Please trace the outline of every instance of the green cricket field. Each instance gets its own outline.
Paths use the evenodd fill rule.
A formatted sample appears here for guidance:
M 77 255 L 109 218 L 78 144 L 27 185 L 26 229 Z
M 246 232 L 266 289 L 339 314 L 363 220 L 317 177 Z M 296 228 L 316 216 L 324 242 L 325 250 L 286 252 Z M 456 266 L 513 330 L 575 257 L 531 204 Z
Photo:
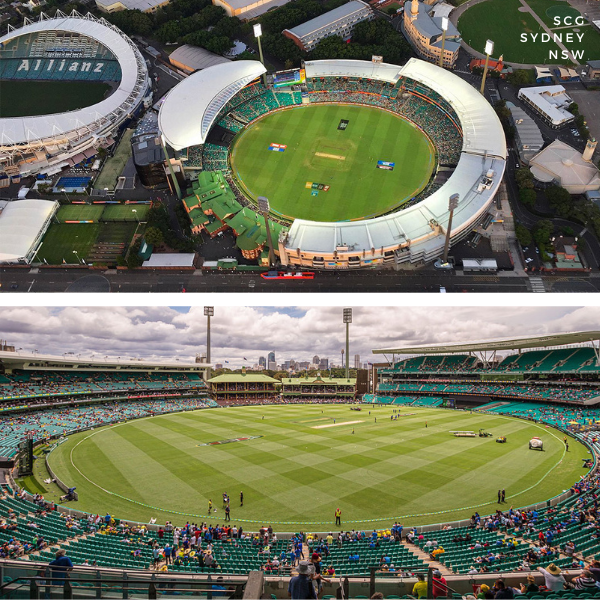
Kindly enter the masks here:
M 49 455 L 49 462 L 57 477 L 78 489 L 77 510 L 113 514 L 121 518 L 147 522 L 152 516 L 160 522 L 223 522 L 221 498 L 224 491 L 232 498 L 231 521 L 248 527 L 270 523 L 280 531 L 330 529 L 337 506 L 342 509 L 342 523 L 347 527 L 382 527 L 399 520 L 406 524 L 441 523 L 496 511 L 498 488 L 506 489 L 506 506 L 521 507 L 548 499 L 570 487 L 583 474 L 582 459 L 589 456 L 586 448 L 573 440 L 567 453 L 559 431 L 527 421 L 496 415 L 451 410 L 395 406 L 363 406 L 361 411 L 351 411 L 349 405 L 274 405 L 211 409 L 152 417 L 75 434 Z M 451 432 L 457 430 L 478 431 L 481 427 L 492 433 L 492 437 L 456 438 Z M 528 450 L 528 440 L 535 436 L 543 438 L 545 451 Z M 217 511 L 207 515 L 209 498 Z M 495 443 L 498 436 L 506 436 L 507 444 Z M 244 507 L 236 501 L 244 491 Z
M 427 185 L 435 166 L 435 151 L 429 139 L 418 128 L 399 116 L 377 108 L 353 105 L 329 104 L 303 106 L 266 115 L 239 133 L 233 143 L 231 155 L 232 171 L 240 186 L 250 198 L 268 197 L 272 211 L 290 219 L 297 218 L 318 221 L 337 221 L 369 218 L 391 211 L 417 195 Z M 392 169 L 378 168 L 378 161 L 395 164 Z M 282 151 L 270 151 L 271 144 L 285 146 Z

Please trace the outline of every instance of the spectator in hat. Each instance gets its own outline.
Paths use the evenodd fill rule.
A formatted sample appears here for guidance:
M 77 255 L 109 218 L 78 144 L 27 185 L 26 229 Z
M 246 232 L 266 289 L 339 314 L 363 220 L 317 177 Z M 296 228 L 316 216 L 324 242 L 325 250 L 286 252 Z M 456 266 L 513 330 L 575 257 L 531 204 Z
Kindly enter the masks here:
M 565 581 L 564 577 L 561 573 L 561 570 L 556 564 L 552 563 L 545 569 L 542 567 L 538 567 L 538 571 L 544 575 L 545 585 L 548 590 L 552 592 L 560 591 L 564 589 Z
M 432 594 L 434 599 L 440 596 L 446 596 L 447 592 L 447 586 L 446 581 L 439 570 L 433 570 L 433 579 Z
M 310 565 L 308 561 L 301 561 L 298 566 L 298 575 L 290 579 L 288 590 L 289 597 L 293 600 L 305 600 L 312 599 L 316 600 L 317 597 L 314 586 L 310 577 Z
M 313 567 L 313 572 L 312 579 L 316 585 L 317 599 L 322 589 L 323 581 L 330 584 L 330 580 L 324 578 L 321 572 L 321 557 L 319 553 L 313 551 L 311 558 L 311 563 Z
M 477 594 L 477 598 L 481 600 L 489 600 L 494 598 L 494 594 L 490 589 L 490 587 L 486 584 L 482 584 L 479 589 L 479 593 Z
M 579 590 L 592 590 L 596 591 L 596 581 L 591 573 L 588 569 L 584 569 L 580 575 L 572 580 L 571 583 L 574 589 Z

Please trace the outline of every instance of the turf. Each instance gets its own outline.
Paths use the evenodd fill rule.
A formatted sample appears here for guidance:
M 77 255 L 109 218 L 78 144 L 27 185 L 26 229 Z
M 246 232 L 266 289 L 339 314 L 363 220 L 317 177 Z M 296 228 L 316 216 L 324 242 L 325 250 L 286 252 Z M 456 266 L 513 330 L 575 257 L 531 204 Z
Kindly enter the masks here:
M 550 59 L 550 51 L 555 51 L 561 57 L 561 49 L 552 41 L 543 44 L 538 37 L 534 43 L 529 34 L 545 32 L 530 14 L 518 11 L 522 6 L 519 0 L 487 0 L 469 8 L 461 16 L 458 23 L 458 28 L 465 42 L 477 51 L 483 52 L 486 40 L 491 39 L 495 41 L 494 57 L 503 56 L 505 61 L 509 62 L 533 64 L 556 63 L 565 63 L 564 59 Z M 533 0 L 527 3 L 547 25 L 558 33 L 567 33 L 569 29 L 556 29 L 552 19 L 555 16 L 579 16 L 579 12 L 571 7 L 567 3 L 554 0 Z M 582 42 L 564 43 L 569 50 L 584 50 L 584 57 L 580 62 L 600 58 L 600 35 L 589 26 L 580 26 L 580 33 L 585 33 Z M 520 37 L 522 33 L 528 33 L 527 42 L 521 42 Z
M 103 100 L 111 86 L 103 82 L 59 81 L 24 81 L 6 80 L 0 82 L 0 118 L 46 115 L 75 110 L 98 103 Z
M 508 506 L 522 506 L 541 501 L 564 491 L 584 473 L 581 459 L 588 456 L 586 448 L 574 441 L 565 455 L 561 434 L 527 421 L 460 411 L 398 407 L 403 416 L 391 422 L 392 407 L 365 407 L 361 413 L 351 412 L 347 406 L 308 406 L 304 405 L 214 409 L 161 416 L 76 434 L 50 454 L 50 463 L 59 478 L 78 489 L 80 510 L 103 513 L 107 510 L 125 519 L 146 521 L 152 517 L 182 523 L 188 520 L 222 521 L 221 494 L 227 491 L 232 498 L 232 520 L 244 523 L 271 523 L 280 530 L 328 529 L 337 506 L 341 508 L 345 526 L 382 526 L 400 518 L 405 524 L 442 522 L 468 517 L 477 509 L 481 515 L 495 511 L 498 488 L 506 488 Z M 508 438 L 508 444 L 497 444 L 494 438 L 454 438 L 449 431 L 483 429 Z M 528 451 L 528 440 L 535 435 L 543 438 L 546 452 Z M 212 446 L 198 444 L 247 436 L 263 436 L 258 439 Z M 208 499 L 212 499 L 218 511 L 207 516 Z M 238 507 L 239 490 L 245 491 L 244 507 Z M 337 426 L 317 429 L 318 425 L 331 425 L 336 418 Z M 362 421 L 353 425 L 338 425 L 345 421 Z
M 42 245 L 37 254 L 37 261 L 45 261 L 49 264 L 63 264 L 63 258 L 66 264 L 77 264 L 77 256 L 81 259 L 85 259 L 93 245 L 98 235 L 101 225 L 96 223 L 92 224 L 75 224 L 53 223 L 49 228 L 43 239 Z
M 105 221 L 146 221 L 145 220 L 150 209 L 150 205 L 137 204 L 132 205 L 106 205 L 102 214 L 102 220 Z
M 263 195 L 269 198 L 271 209 L 284 216 L 319 221 L 333 221 L 359 219 L 384 213 L 412 198 L 426 185 L 435 166 L 430 143 L 426 136 L 407 121 L 380 109 L 359 106 L 315 105 L 272 113 L 240 132 L 234 141 L 231 157 L 233 173 L 251 198 Z M 307 188 L 307 182 L 328 185 L 331 189 L 313 194 L 314 190 Z M 391 171 L 376 168 L 378 160 L 395 162 L 395 169 Z M 270 143 L 287 145 L 285 152 L 268 151 Z M 337 129 L 342 119 L 350 121 L 345 131 Z
M 91 221 L 98 222 L 104 210 L 104 206 L 100 205 L 83 205 L 71 204 L 71 205 L 62 205 L 57 214 L 57 220 L 62 223 L 66 221 Z

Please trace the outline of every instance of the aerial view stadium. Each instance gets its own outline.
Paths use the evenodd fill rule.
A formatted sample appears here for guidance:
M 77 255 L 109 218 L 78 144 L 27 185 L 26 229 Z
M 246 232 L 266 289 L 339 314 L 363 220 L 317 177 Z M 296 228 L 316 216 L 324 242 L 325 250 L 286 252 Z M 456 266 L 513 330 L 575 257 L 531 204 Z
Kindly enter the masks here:
M 501 125 L 491 105 L 468 84 L 450 72 L 413 58 L 403 67 L 374 61 L 338 60 L 306 61 L 302 68 L 269 74 L 269 86 L 263 85 L 266 69 L 257 61 L 240 61 L 217 65 L 193 74 L 170 91 L 160 109 L 158 122 L 167 144 L 175 151 L 192 180 L 201 171 L 221 172 L 241 207 L 257 208 L 259 197 L 268 197 L 271 218 L 280 225 L 276 247 L 282 264 L 326 269 L 429 262 L 442 254 L 450 212 L 448 200 L 455 193 L 460 197 L 452 220 L 451 243 L 459 242 L 485 217 L 503 176 L 506 158 L 506 144 Z M 191 204 L 212 200 L 199 182 L 192 186 Z
M 328 569 L 322 592 L 333 596 L 339 587 L 347 598 L 366 596 L 361 590 L 380 590 L 385 597 L 410 597 L 421 574 L 430 588 L 422 597 L 440 597 L 430 590 L 442 576 L 451 593 L 463 595 L 499 576 L 517 586 L 533 571 L 538 586 L 545 585 L 544 572 L 562 571 L 569 581 L 600 553 L 595 517 L 600 389 L 600 332 L 591 330 L 495 339 L 375 348 L 367 379 L 346 364 L 346 376 L 300 373 L 281 380 L 245 368 L 215 376 L 207 328 L 207 353 L 191 361 L 29 352 L 2 342 L 0 365 L 2 496 L 0 501 L 5 582 L 16 599 L 23 579 L 49 564 L 51 578 L 56 578 L 58 559 L 67 554 L 72 570 L 69 585 L 81 586 L 88 566 L 119 589 L 124 569 L 145 598 L 167 573 L 187 594 L 222 581 L 229 597 L 264 597 L 253 586 L 254 576 L 273 598 L 283 597 L 288 587 L 277 584 L 311 561 Z M 62 595 L 65 581 L 51 583 Z
M 67 15 L 59 11 L 51 18 L 43 14 L 35 21 L 27 20 L 21 28 L 11 30 L 0 38 L 0 80 L 2 87 L 0 106 L 0 159 L 3 175 L 18 181 L 20 177 L 42 173 L 48 177 L 93 155 L 99 148 L 111 146 L 123 125 L 138 113 L 150 89 L 146 64 L 138 49 L 128 37 L 107 21 L 89 14 L 83 16 L 75 11 Z

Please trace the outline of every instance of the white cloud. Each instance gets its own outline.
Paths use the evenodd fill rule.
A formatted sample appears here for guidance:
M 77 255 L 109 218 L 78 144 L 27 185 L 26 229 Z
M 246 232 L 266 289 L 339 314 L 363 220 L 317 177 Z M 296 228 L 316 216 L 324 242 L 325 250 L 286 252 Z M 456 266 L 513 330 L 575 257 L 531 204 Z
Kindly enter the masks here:
M 0 337 L 20 348 L 59 355 L 66 352 L 151 358 L 177 358 L 193 360 L 196 354 L 205 352 L 206 322 L 202 307 L 193 307 L 188 312 L 165 307 L 82 307 L 48 308 L 5 307 L 0 310 Z M 351 355 L 360 354 L 362 362 L 373 361 L 372 349 L 391 346 L 472 341 L 502 337 L 596 329 L 600 320 L 600 308 L 590 307 L 519 308 L 511 307 L 445 307 L 355 307 L 351 335 Z M 287 359 L 310 360 L 316 354 L 339 363 L 341 350 L 346 342 L 341 307 L 310 307 L 284 308 L 216 307 L 212 325 L 212 358 L 215 363 L 228 360 L 231 366 L 253 363 L 273 349 L 279 362 Z

